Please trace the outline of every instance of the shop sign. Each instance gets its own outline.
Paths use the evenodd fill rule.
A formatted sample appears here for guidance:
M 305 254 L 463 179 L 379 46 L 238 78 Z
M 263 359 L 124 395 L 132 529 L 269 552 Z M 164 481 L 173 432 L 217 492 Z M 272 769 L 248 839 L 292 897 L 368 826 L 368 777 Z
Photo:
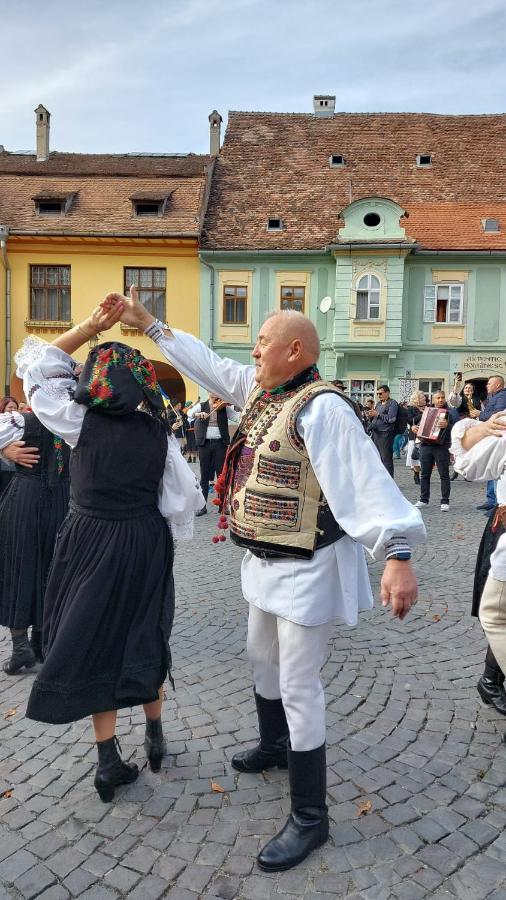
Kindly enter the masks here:
M 504 356 L 495 354 L 477 354 L 465 357 L 462 364 L 463 371 L 480 370 L 495 370 L 506 371 L 506 359 Z

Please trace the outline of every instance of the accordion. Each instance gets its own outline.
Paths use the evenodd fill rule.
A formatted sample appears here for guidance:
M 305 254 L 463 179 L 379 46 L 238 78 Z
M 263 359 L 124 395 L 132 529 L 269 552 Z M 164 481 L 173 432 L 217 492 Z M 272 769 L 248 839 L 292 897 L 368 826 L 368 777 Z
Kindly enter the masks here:
M 430 441 L 437 441 L 442 430 L 441 421 L 445 420 L 442 428 L 446 428 L 448 417 L 448 411 L 444 409 L 438 409 L 431 407 L 426 407 L 423 413 L 418 427 L 417 438 Z

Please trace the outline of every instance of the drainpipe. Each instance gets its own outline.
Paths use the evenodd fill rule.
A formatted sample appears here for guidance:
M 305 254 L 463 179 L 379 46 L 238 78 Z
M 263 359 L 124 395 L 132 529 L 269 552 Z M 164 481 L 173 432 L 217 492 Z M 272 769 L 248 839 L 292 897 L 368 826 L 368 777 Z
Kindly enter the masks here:
M 201 263 L 207 267 L 210 271 L 210 328 L 209 345 L 211 349 L 214 347 L 214 306 L 215 284 L 215 271 L 214 267 L 201 258 Z
M 0 224 L 0 248 L 2 259 L 6 274 L 5 303 L 5 351 L 6 355 L 5 370 L 5 394 L 10 394 L 11 370 L 11 271 L 7 253 L 7 247 L 8 227 Z

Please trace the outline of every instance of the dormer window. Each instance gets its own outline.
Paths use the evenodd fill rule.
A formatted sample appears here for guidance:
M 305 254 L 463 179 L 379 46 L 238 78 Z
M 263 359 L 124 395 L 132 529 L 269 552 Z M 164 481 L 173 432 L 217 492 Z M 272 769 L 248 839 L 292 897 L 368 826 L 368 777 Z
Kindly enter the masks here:
M 279 231 L 283 230 L 284 226 L 283 222 L 281 218 L 273 217 L 269 217 L 267 223 L 267 231 Z
M 62 216 L 67 214 L 70 210 L 76 195 L 75 193 L 65 195 L 48 193 L 33 197 L 37 214 L 43 216 Z
M 428 167 L 432 166 L 432 155 L 427 153 L 417 155 L 416 161 L 417 163 L 417 167 Z
M 346 164 L 346 160 L 344 156 L 340 154 L 334 154 L 329 157 L 329 163 L 330 167 L 344 167 Z
M 155 195 L 152 192 L 148 193 L 140 192 L 130 198 L 132 204 L 134 217 L 162 217 L 165 212 L 171 194 Z
M 486 218 L 482 220 L 484 232 L 489 233 L 497 233 L 501 231 L 500 225 L 500 221 L 495 218 Z

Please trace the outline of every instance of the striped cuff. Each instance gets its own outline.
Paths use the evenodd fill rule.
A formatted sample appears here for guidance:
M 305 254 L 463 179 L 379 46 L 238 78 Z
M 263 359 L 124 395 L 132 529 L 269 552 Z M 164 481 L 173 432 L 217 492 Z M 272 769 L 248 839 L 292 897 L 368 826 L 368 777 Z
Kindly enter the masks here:
M 384 546 L 385 552 L 385 558 L 388 559 L 395 558 L 399 554 L 409 554 L 409 559 L 411 556 L 411 549 L 405 536 L 396 535 L 387 541 Z
M 155 320 L 144 331 L 145 335 L 152 339 L 154 342 L 158 343 L 164 336 L 164 332 L 163 330 L 165 326 L 159 320 Z

